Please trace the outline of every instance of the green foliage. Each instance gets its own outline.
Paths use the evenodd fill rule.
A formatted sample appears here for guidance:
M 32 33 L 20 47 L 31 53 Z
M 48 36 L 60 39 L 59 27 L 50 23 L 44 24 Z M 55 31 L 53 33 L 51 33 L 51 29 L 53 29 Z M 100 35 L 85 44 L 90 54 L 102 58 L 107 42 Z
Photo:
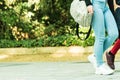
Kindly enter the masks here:
M 75 46 L 81 46 L 85 47 L 88 46 L 92 46 L 94 41 L 94 38 L 90 36 L 86 41 L 81 41 L 81 40 L 76 37 L 78 36 L 68 35 L 60 35 L 62 36 L 58 36 L 48 37 L 46 39 L 46 37 L 38 39 L 34 39 L 30 40 L 31 39 L 27 40 L 18 40 L 20 41 L 12 40 L 0 40 L 0 44 L 1 42 L 0 47 L 1 48 L 5 48 L 9 47 L 7 48 L 12 47 L 29 47 L 27 48 L 32 47 L 45 47 L 52 46 L 50 47 L 61 46 L 72 46 L 70 45 Z
M 0 36 L 1 42 L 0 47 L 32 47 L 51 46 L 64 46 L 79 45 L 86 46 L 93 45 L 94 38 L 92 35 L 88 40 L 84 41 L 80 41 L 75 35 L 75 23 L 71 16 L 70 15 L 69 11 L 70 3 L 73 1 L 71 0 L 0 0 Z

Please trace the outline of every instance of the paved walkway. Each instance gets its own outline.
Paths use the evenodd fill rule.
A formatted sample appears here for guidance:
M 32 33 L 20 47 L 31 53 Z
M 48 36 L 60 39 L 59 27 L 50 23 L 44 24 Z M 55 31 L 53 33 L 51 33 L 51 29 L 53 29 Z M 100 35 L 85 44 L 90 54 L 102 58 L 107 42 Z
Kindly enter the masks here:
M 94 74 L 94 70 L 91 64 L 89 63 L 73 62 L 27 62 L 15 63 L 11 62 L 9 63 L 0 63 L 0 80 L 89 80 L 87 79 L 92 80 L 120 80 L 120 62 L 117 62 L 115 63 L 116 67 L 116 72 L 112 75 L 96 75 Z

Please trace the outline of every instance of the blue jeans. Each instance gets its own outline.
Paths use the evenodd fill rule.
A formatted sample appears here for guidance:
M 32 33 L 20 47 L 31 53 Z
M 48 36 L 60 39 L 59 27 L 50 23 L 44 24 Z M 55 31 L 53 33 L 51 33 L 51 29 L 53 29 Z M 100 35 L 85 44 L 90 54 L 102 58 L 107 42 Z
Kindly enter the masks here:
M 97 0 L 93 0 L 93 7 L 94 11 L 93 20 L 92 24 L 95 35 L 94 51 L 96 58 L 98 66 L 102 65 L 104 63 L 103 58 L 103 54 L 106 49 L 111 46 L 118 36 L 118 31 L 116 23 L 114 18 L 111 12 L 108 7 L 106 2 L 104 1 Z M 107 31 L 107 35 L 106 33 Z

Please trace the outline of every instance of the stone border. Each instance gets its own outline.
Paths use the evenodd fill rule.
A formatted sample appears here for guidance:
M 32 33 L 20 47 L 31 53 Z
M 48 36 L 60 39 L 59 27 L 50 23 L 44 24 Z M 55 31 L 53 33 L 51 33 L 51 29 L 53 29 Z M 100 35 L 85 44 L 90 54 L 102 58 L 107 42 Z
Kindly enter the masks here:
M 3 54 L 43 54 L 50 53 L 48 54 L 61 53 L 66 53 L 77 54 L 92 53 L 93 51 L 93 46 L 87 47 L 83 48 L 85 47 L 75 46 L 72 46 L 68 47 L 44 47 L 30 48 L 1 48 L 0 51 L 0 55 Z

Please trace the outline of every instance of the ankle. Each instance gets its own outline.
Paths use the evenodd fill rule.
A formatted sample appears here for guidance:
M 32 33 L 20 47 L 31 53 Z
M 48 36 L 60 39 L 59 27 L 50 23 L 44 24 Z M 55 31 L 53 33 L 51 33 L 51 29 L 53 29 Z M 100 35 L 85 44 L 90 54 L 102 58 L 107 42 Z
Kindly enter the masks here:
M 115 56 L 111 51 L 107 54 L 114 56 Z

